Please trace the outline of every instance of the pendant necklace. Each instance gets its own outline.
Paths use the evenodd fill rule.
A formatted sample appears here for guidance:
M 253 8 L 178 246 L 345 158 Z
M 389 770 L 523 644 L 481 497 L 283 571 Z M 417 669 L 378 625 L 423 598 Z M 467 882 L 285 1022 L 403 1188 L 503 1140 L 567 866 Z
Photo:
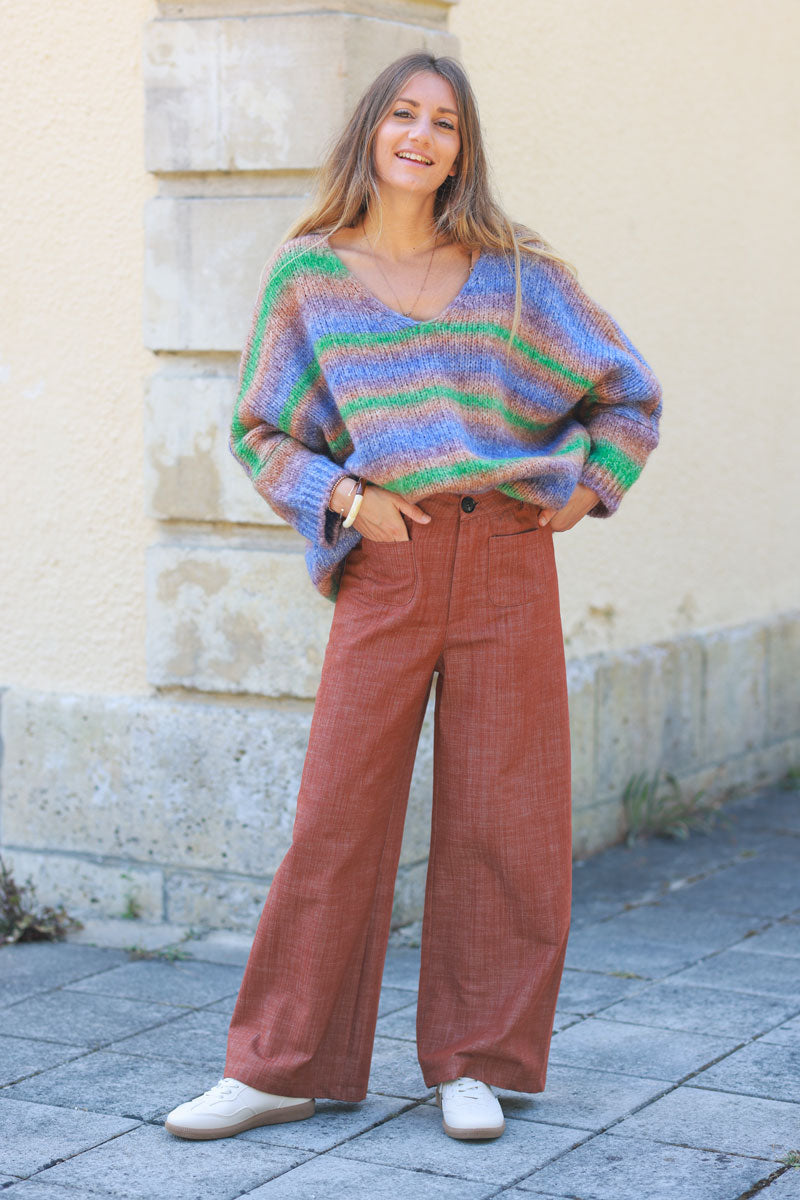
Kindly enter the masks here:
M 411 313 L 417 304 L 427 282 L 429 275 L 436 246 L 435 240 L 432 247 L 427 270 L 423 282 L 415 299 L 409 309 L 405 310 L 391 283 L 383 269 L 367 234 L 366 230 L 362 230 L 372 252 L 377 266 L 395 298 L 403 315 L 410 317 Z

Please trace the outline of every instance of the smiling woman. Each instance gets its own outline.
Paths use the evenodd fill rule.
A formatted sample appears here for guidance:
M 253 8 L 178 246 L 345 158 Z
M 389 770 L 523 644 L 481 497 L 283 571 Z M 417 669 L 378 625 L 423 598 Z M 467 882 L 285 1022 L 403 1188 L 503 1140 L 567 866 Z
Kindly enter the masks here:
M 270 886 L 230 1023 L 225 1076 L 214 1088 L 168 1114 L 166 1130 L 186 1138 L 223 1138 L 254 1126 L 308 1118 L 318 1096 L 357 1102 L 366 1096 L 414 755 L 436 674 L 433 813 L 421 941 L 416 1047 L 425 1084 L 435 1088 L 445 1133 L 459 1139 L 497 1138 L 506 1123 L 493 1087 L 542 1092 L 571 916 L 571 760 L 567 682 L 553 536 L 588 515 L 610 517 L 657 442 L 662 393 L 654 374 L 612 317 L 583 292 L 570 267 L 537 234 L 508 219 L 490 195 L 477 106 L 463 67 L 455 60 L 417 52 L 387 66 L 365 92 L 319 173 L 318 197 L 266 263 L 240 368 L 229 445 L 265 501 L 306 538 L 308 570 L 317 589 L 335 603 L 297 802 L 292 843 Z

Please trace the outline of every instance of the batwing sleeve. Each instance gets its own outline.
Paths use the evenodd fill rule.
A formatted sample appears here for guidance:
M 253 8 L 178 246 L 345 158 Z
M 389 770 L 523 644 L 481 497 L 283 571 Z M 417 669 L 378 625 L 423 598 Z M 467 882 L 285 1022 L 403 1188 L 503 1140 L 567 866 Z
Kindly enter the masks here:
M 342 528 L 342 516 L 328 508 L 333 488 L 348 472 L 330 456 L 319 417 L 320 369 L 304 322 L 299 277 L 303 269 L 302 255 L 279 247 L 267 262 L 239 366 L 236 397 L 229 436 L 229 449 L 249 476 L 256 490 L 275 512 L 312 543 L 334 547 Z
M 589 432 L 590 448 L 578 481 L 596 492 L 600 500 L 586 515 L 608 518 L 616 511 L 624 495 L 639 477 L 649 456 L 658 444 L 662 406 L 662 388 L 651 367 L 611 315 L 588 295 L 576 280 L 570 277 L 569 288 L 570 306 L 575 316 L 575 344 L 579 345 L 580 373 L 589 385 L 576 406 L 574 416 Z

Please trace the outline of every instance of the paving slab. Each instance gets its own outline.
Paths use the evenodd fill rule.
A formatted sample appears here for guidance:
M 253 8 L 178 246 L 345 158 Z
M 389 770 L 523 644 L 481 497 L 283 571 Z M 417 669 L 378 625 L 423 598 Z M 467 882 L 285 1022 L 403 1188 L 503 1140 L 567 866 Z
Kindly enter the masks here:
M 498 1088 L 497 1093 L 506 1117 L 596 1131 L 600 1130 L 663 1093 L 670 1085 L 663 1080 L 597 1071 L 583 1067 L 554 1064 L 548 1067 L 545 1091 L 531 1095 Z
M 765 1042 L 788 1046 L 800 1049 L 800 1016 L 797 1016 L 767 1031 L 760 1040 Z
M 0 1087 L 11 1084 L 45 1069 L 67 1062 L 88 1052 L 88 1048 L 81 1046 L 69 1047 L 55 1043 L 29 1039 L 0 1036 Z
M 24 998 L 113 968 L 128 957 L 122 949 L 100 949 L 61 942 L 34 942 L 30 943 L 6 944 L 0 947 L 0 1006 L 15 1003 Z
M 167 1112 L 183 1101 L 195 1097 L 218 1081 L 221 1074 L 175 1062 L 98 1051 L 33 1076 L 2 1090 L 2 1098 L 33 1101 L 146 1120 Z
M 800 1045 L 792 1046 L 771 1044 L 760 1040 L 746 1045 L 693 1077 L 691 1083 L 696 1087 L 705 1087 L 720 1091 L 746 1093 L 750 1095 L 795 1102 L 800 1106 Z M 797 1145 L 800 1149 L 800 1135 Z
M 150 1000 L 180 1006 L 196 1007 L 229 997 L 237 992 L 241 982 L 242 972 L 240 967 L 193 961 L 170 961 L 145 959 L 132 962 L 104 972 L 100 975 L 70 984 L 69 990 L 115 996 L 142 1001 Z
M 51 1183 L 38 1182 L 38 1175 L 30 1179 L 24 1180 L 17 1183 L 3 1192 L 3 1200 L 10 1196 L 12 1200 L 76 1200 L 76 1194 L 74 1189 L 67 1188 Z M 113 1200 L 113 1193 L 103 1191 L 97 1186 L 92 1189 L 90 1200 Z
M 416 993 L 418 989 L 420 972 L 421 952 L 418 948 L 396 948 L 390 954 L 387 952 L 383 976 L 383 986 L 410 990 Z
M 736 944 L 734 948 L 740 951 L 784 955 L 792 957 L 800 957 L 800 921 L 790 918 L 771 925 L 763 931 Z
M 315 1115 L 305 1120 L 255 1128 L 240 1135 L 242 1140 L 264 1141 L 277 1145 L 283 1145 L 323 1153 L 370 1129 L 412 1107 L 417 1102 L 398 1097 L 386 1096 L 370 1092 L 363 1101 L 353 1103 L 330 1099 L 317 1099 Z
M 376 1026 L 376 1033 L 381 1036 L 414 1042 L 416 1041 L 416 1027 L 417 1003 L 415 998 L 411 1003 L 379 1017 Z
M 68 1109 L 54 1105 L 11 1099 L 5 1089 L 0 1097 L 0 1123 L 3 1133 L 0 1143 L 0 1171 L 10 1175 L 25 1176 L 49 1166 L 55 1159 L 78 1155 L 137 1126 L 138 1121 L 95 1112 Z
M 758 1200 L 796 1200 L 800 1193 L 800 1167 L 788 1167 L 766 1188 L 758 1194 Z
M 374 1041 L 371 1068 L 368 1086 L 369 1090 L 381 1094 L 422 1100 L 434 1091 L 425 1084 L 413 1044 L 396 1039 L 376 1036 Z
M 625 998 L 637 994 L 651 981 L 641 978 L 632 979 L 606 973 L 582 971 L 575 969 L 565 968 L 562 975 L 558 998 L 558 1006 L 564 1011 L 583 1016 L 590 1016 L 603 1010 Z
M 672 1146 L 640 1138 L 615 1138 L 606 1134 L 601 1134 L 516 1184 L 521 1197 L 529 1197 L 533 1194 L 579 1197 L 583 1200 L 685 1200 L 733 1200 L 769 1174 L 774 1164 L 743 1156 L 698 1150 L 688 1147 Z
M 607 1132 L 616 1137 L 636 1136 L 703 1149 L 775 1160 L 798 1147 L 800 1140 L 800 1105 L 788 1102 L 702 1089 L 684 1083 L 637 1113 L 615 1125 Z
M 247 1142 L 235 1138 L 198 1141 L 176 1138 L 157 1125 L 141 1125 L 128 1133 L 42 1171 L 38 1177 L 40 1183 L 54 1182 L 89 1196 L 98 1181 L 115 1196 L 127 1200 L 152 1200 L 155 1195 L 173 1200 L 196 1200 L 200 1195 L 215 1200 L 237 1197 L 282 1174 L 309 1157 L 304 1151 L 275 1145 Z
M 478 1183 L 459 1178 L 451 1178 L 428 1171 L 409 1169 L 378 1163 L 339 1159 L 332 1154 L 309 1161 L 248 1193 L 248 1200 L 319 1200 L 341 1195 L 349 1200 L 398 1200 L 399 1195 L 405 1200 L 477 1200 L 496 1195 L 497 1189 L 494 1183 Z
M 776 998 L 785 998 L 800 1008 L 800 958 L 767 954 L 738 952 L 734 949 L 727 949 L 673 975 L 673 982 L 753 993 Z
M 82 993 L 65 989 L 57 989 L 51 992 L 38 994 L 2 1011 L 3 1034 L 26 1038 L 46 1040 L 93 1048 L 117 1039 L 125 1034 L 166 1023 L 183 1015 L 184 1010 L 167 1004 L 145 1003 L 105 994 Z
M 677 1082 L 691 1073 L 702 1069 L 737 1047 L 741 1041 L 733 1037 L 721 1038 L 693 1032 L 666 1030 L 650 1026 L 629 1024 L 593 1016 L 552 1037 L 549 1063 L 589 1067 L 593 1069 Z
M 588 1136 L 585 1130 L 506 1117 L 506 1129 L 500 1138 L 465 1141 L 443 1135 L 440 1108 L 429 1104 L 421 1104 L 378 1127 L 351 1140 L 330 1152 L 330 1156 L 380 1163 L 482 1182 L 493 1182 L 496 1188 L 505 1183 L 515 1182 L 519 1177 L 582 1141 Z
M 735 944 L 745 946 L 758 940 L 759 931 L 770 929 L 769 918 L 754 918 L 748 914 L 706 912 L 670 902 L 671 897 L 667 896 L 662 900 L 631 908 L 603 922 L 602 930 L 605 935 L 644 938 L 689 948 L 699 957 Z
M 169 1023 L 109 1043 L 104 1049 L 124 1055 L 140 1055 L 144 1057 L 207 1065 L 211 1074 L 216 1072 L 219 1077 L 224 1071 L 230 1018 L 224 1013 L 204 1009 L 197 1011 L 191 1011 Z
M 627 931 L 619 931 L 612 922 L 604 922 L 570 933 L 564 965 L 573 969 L 590 970 L 602 972 L 619 971 L 632 972 L 643 978 L 656 979 L 694 963 L 704 953 L 690 942 L 683 945 L 657 940 L 649 936 Z
M 739 798 L 725 806 L 725 811 L 734 823 L 734 827 L 737 831 L 754 830 L 777 830 L 800 834 L 800 793 L 796 790 L 772 787 Z
M 719 1036 L 731 1036 L 742 1039 L 764 1033 L 796 1014 L 800 1006 L 789 998 L 703 986 L 694 986 L 689 982 L 674 982 L 679 977 L 673 976 L 668 980 L 655 982 L 631 997 L 625 998 L 604 1008 L 601 1013 L 605 1019 Z
M 797 862 L 791 858 L 777 858 L 772 854 L 768 859 L 755 858 L 726 867 L 688 886 L 670 892 L 670 900 L 708 911 L 740 913 L 777 919 L 791 915 L 800 907 L 800 892 L 797 881 Z

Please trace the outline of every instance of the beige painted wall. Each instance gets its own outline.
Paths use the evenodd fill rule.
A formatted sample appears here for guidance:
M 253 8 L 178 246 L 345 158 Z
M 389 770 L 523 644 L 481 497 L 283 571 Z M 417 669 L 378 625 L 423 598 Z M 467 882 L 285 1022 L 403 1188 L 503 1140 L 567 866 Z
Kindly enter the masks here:
M 557 539 L 567 654 L 636 645 L 693 629 L 731 625 L 796 606 L 796 452 L 800 421 L 790 369 L 800 267 L 796 218 L 798 77 L 791 60 L 800 14 L 791 0 L 653 4 L 622 0 L 508 0 L 502 5 L 462 0 L 450 20 L 477 91 L 499 195 L 511 214 L 541 230 L 578 268 L 585 287 L 614 314 L 660 375 L 665 391 L 662 443 L 611 521 L 588 520 Z M 145 692 L 144 554 L 156 528 L 143 514 L 141 391 L 157 360 L 142 348 L 143 204 L 157 187 L 143 167 L 141 35 L 156 6 L 149 0 L 117 5 L 85 0 L 80 6 L 3 6 L 0 17 L 5 69 L 0 95 L 5 153 L 0 230 L 0 392 L 3 424 L 0 685 L 100 694 Z
M 0 685 L 101 694 L 148 691 L 144 665 L 145 609 L 144 605 L 145 549 L 154 536 L 154 523 L 144 516 L 142 465 L 142 391 L 155 361 L 142 345 L 143 203 L 157 188 L 143 166 L 142 26 L 156 8 L 146 0 L 110 5 L 102 0 L 65 5 L 0 5 L 0 44 L 4 45 L 0 105 L 4 159 L 0 229 L 0 418 L 4 432 L 2 452 L 0 610 Z

